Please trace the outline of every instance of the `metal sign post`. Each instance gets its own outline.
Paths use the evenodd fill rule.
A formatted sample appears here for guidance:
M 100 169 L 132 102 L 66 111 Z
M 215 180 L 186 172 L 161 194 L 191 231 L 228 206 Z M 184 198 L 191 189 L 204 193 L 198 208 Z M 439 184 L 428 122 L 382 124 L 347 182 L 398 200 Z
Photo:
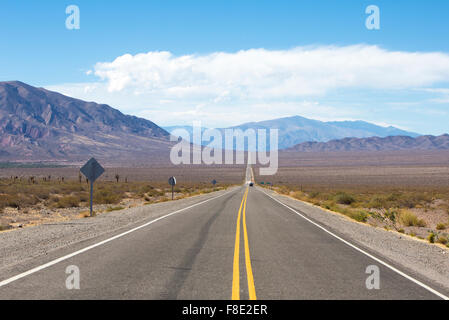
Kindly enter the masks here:
M 213 183 L 211 184 L 215 186 L 217 183 L 218 182 L 214 179 L 214 181 L 213 179 L 211 183 Z
M 170 184 L 172 188 L 172 200 L 174 200 L 174 187 L 176 184 L 176 178 L 174 177 L 170 177 L 168 181 L 169 185 Z
M 104 169 L 94 158 L 91 158 L 80 170 L 81 173 L 89 180 L 90 184 L 90 215 L 92 218 L 93 214 L 93 185 L 96 180 L 103 174 L 105 170 Z

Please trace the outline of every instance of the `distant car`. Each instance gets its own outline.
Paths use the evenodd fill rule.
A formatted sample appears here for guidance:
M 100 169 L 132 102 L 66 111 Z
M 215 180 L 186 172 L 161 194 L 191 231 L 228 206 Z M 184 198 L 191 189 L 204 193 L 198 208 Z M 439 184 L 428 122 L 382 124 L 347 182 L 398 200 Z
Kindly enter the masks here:
M 250 187 L 253 187 L 254 185 L 253 181 L 252 183 L 251 181 L 249 184 Z

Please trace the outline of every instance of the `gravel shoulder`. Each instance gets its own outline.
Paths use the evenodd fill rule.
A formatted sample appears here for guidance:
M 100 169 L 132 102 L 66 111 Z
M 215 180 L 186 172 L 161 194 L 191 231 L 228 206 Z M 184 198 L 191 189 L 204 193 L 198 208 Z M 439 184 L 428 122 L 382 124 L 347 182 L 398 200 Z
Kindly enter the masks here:
M 329 230 L 341 236 L 348 241 L 367 249 L 379 257 L 386 258 L 388 262 L 392 262 L 398 266 L 402 267 L 402 271 L 408 272 L 411 276 L 415 275 L 426 280 L 437 287 L 449 292 L 449 251 L 445 248 L 395 232 L 373 227 L 368 225 L 356 222 L 342 215 L 328 211 L 308 203 L 282 195 L 270 190 L 257 187 L 260 190 L 270 195 L 313 220 Z
M 226 190 L 195 196 L 178 200 L 158 203 L 117 211 L 102 214 L 94 217 L 39 225 L 22 229 L 15 229 L 11 231 L 0 232 L 0 268 L 1 280 L 7 276 L 12 276 L 20 271 L 24 272 L 23 268 L 28 265 L 31 260 L 38 258 L 42 258 L 60 249 L 78 245 L 93 239 L 98 239 L 142 224 L 172 212 L 238 189 L 240 187 L 231 187 Z

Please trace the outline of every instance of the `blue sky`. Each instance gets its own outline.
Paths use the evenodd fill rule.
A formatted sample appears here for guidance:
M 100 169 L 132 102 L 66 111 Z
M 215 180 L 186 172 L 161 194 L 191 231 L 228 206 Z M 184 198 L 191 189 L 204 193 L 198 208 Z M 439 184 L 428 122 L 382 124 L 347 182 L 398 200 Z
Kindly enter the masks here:
M 218 1 L 98 1 L 7 1 L 0 2 L 0 80 L 19 80 L 38 86 L 42 86 L 84 99 L 107 103 L 124 112 L 148 118 L 161 125 L 190 124 L 192 120 L 201 119 L 205 126 L 224 126 L 297 114 L 323 120 L 360 119 L 386 125 L 393 125 L 422 133 L 440 134 L 449 131 L 449 71 L 449 2 L 445 0 L 415 1 L 358 1 L 354 0 L 324 1 Z M 66 30 L 65 25 L 65 8 L 71 4 L 78 5 L 81 13 L 81 30 Z M 380 8 L 380 30 L 368 30 L 365 26 L 365 8 L 372 3 Z

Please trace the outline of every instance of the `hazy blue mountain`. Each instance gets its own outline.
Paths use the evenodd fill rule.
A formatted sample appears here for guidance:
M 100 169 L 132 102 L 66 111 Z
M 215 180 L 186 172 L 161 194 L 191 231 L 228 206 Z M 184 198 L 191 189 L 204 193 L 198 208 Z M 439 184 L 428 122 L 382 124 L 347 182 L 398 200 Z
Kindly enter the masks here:
M 186 126 L 179 125 L 181 126 L 171 126 L 161 127 L 165 130 L 170 133 L 172 133 L 176 130 L 180 129 L 182 130 L 186 130 L 191 138 L 193 135 L 193 128 L 194 127 L 185 125 Z M 202 128 L 202 133 L 206 130 L 208 129 L 203 127 Z M 190 139 L 187 140 L 190 141 Z
M 237 126 L 229 127 L 233 129 L 240 129 L 244 131 L 248 129 L 279 129 L 279 149 L 285 149 L 304 142 L 324 142 L 351 137 L 352 138 L 382 137 L 395 136 L 403 136 L 416 137 L 420 134 L 403 130 L 393 127 L 386 127 L 380 126 L 364 121 L 338 121 L 326 122 L 309 119 L 299 116 L 293 116 L 265 121 L 245 123 Z M 176 128 L 184 128 L 191 134 L 192 130 L 191 126 L 174 126 L 164 128 L 170 132 Z M 225 128 L 219 129 L 224 130 Z
M 432 136 L 428 135 L 416 137 L 404 136 L 375 137 L 363 138 L 346 138 L 338 140 L 334 140 L 327 142 L 305 142 L 294 146 L 284 151 L 287 152 L 335 152 L 358 151 L 397 151 L 424 150 L 428 151 L 449 150 L 449 134 L 445 134 L 440 136 Z

